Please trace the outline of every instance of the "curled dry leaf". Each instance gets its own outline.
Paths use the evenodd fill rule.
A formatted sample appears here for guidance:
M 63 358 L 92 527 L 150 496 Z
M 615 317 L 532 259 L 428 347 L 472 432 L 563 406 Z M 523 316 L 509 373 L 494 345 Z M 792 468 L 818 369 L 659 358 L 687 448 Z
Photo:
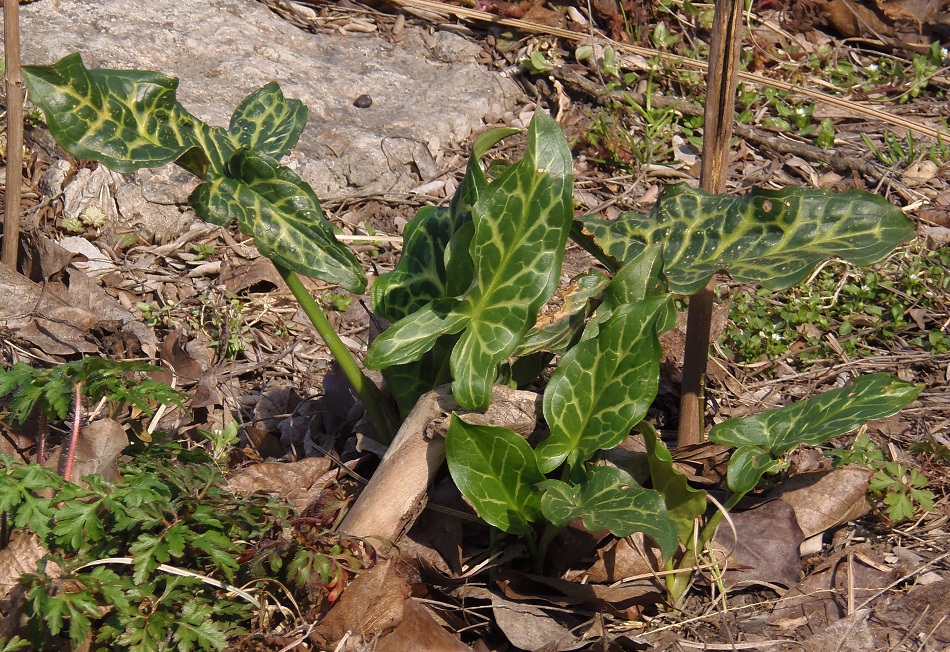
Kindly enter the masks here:
M 348 634 L 357 641 L 365 644 L 396 628 L 404 618 L 406 598 L 408 594 L 408 588 L 405 583 L 396 573 L 391 560 L 385 560 L 358 576 L 347 586 L 339 600 L 310 635 L 311 640 L 324 650 L 332 650 Z
M 768 494 L 769 498 L 779 498 L 789 504 L 794 511 L 796 519 L 806 538 L 833 528 L 861 516 L 869 511 L 870 507 L 866 499 L 866 495 L 871 473 L 868 469 L 851 466 L 828 471 L 815 473 L 804 473 L 792 476 Z
M 330 483 L 335 481 L 338 474 L 333 470 L 334 462 L 328 458 L 320 457 L 312 457 L 289 463 L 269 462 L 255 464 L 244 468 L 234 474 L 228 482 L 228 490 L 249 492 L 264 491 L 280 497 L 293 505 L 301 513 Z

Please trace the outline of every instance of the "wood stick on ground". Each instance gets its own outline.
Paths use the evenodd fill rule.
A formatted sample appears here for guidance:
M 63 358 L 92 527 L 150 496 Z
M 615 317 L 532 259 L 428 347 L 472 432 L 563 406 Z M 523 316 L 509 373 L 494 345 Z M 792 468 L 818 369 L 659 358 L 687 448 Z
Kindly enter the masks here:
M 444 385 L 422 396 L 405 420 L 376 471 L 340 525 L 339 530 L 355 536 L 372 538 L 374 545 L 384 551 L 409 529 L 424 506 L 426 493 L 445 459 L 445 436 L 448 429 L 449 415 L 454 411 L 459 412 L 468 422 L 487 425 L 509 427 L 525 437 L 535 429 L 542 397 L 536 393 L 516 390 L 503 386 L 494 386 L 490 407 L 486 413 L 469 413 L 460 410 L 452 395 L 450 385 Z
M 5 179 L 5 205 L 2 256 L 0 260 L 12 270 L 17 271 L 19 245 L 21 192 L 23 160 L 23 146 L 24 86 L 20 69 L 19 22 L 19 2 L 7 2 L 4 6 L 4 27 L 6 70 L 7 114 L 7 155 Z
M 724 191 L 728 167 L 728 157 L 734 122 L 738 68 L 741 40 L 743 2 L 739 0 L 723 0 L 716 3 L 710 51 L 710 63 L 707 78 L 707 90 L 700 188 L 715 195 Z M 683 446 L 700 443 L 703 439 L 705 410 L 703 392 L 708 355 L 713 298 L 716 281 L 714 275 L 708 285 L 689 299 L 681 392 L 680 417 L 677 444 Z

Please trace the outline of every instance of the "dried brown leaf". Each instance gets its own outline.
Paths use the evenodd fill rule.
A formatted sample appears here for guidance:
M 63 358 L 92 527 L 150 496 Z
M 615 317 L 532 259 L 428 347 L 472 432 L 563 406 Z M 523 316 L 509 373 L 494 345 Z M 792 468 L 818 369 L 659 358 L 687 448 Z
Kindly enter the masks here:
M 804 537 L 790 505 L 780 500 L 771 500 L 746 511 L 729 513 L 735 532 L 725 519 L 716 530 L 711 548 L 729 554 L 723 565 L 726 570 L 722 581 L 726 587 L 750 584 L 763 583 L 793 586 L 799 581 L 800 571 L 799 548 Z
M 806 538 L 833 528 L 859 517 L 868 512 L 870 507 L 866 499 L 866 495 L 871 472 L 866 469 L 854 466 L 815 473 L 803 473 L 790 477 L 768 494 L 769 498 L 779 498 L 789 504 L 794 511 L 798 523 Z

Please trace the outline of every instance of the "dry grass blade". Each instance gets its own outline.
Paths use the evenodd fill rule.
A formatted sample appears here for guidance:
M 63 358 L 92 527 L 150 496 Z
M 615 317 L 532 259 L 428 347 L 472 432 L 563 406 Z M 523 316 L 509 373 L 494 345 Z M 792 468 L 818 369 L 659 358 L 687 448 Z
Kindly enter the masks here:
M 901 127 L 932 138 L 949 138 L 950 134 L 869 106 L 777 80 L 739 71 L 738 76 L 740 81 L 773 88 L 825 103 L 879 120 L 896 127 Z M 451 14 L 461 19 L 490 23 L 513 28 L 529 33 L 549 35 L 572 41 L 578 41 L 591 38 L 591 35 L 534 23 L 518 19 L 503 18 L 481 11 L 446 5 L 429 0 L 392 0 L 392 4 L 409 9 L 415 8 Z M 597 33 L 596 38 L 608 43 L 617 51 L 650 58 L 656 57 L 665 62 L 704 72 L 708 71 L 708 62 L 662 52 L 655 49 L 619 43 Z

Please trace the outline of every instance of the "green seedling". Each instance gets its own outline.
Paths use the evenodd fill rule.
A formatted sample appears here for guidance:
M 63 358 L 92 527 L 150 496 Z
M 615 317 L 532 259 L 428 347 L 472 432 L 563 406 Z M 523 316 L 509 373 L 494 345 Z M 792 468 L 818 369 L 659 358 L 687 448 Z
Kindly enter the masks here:
M 192 252 L 195 256 L 194 260 L 199 261 L 208 259 L 215 251 L 215 243 L 209 243 L 207 244 L 196 244 L 192 246 Z
M 210 431 L 199 429 L 197 431 L 198 435 L 205 439 L 205 447 L 209 449 L 209 453 L 217 464 L 222 465 L 225 461 L 230 449 L 240 441 L 237 421 L 232 420 L 220 429 L 215 429 Z

